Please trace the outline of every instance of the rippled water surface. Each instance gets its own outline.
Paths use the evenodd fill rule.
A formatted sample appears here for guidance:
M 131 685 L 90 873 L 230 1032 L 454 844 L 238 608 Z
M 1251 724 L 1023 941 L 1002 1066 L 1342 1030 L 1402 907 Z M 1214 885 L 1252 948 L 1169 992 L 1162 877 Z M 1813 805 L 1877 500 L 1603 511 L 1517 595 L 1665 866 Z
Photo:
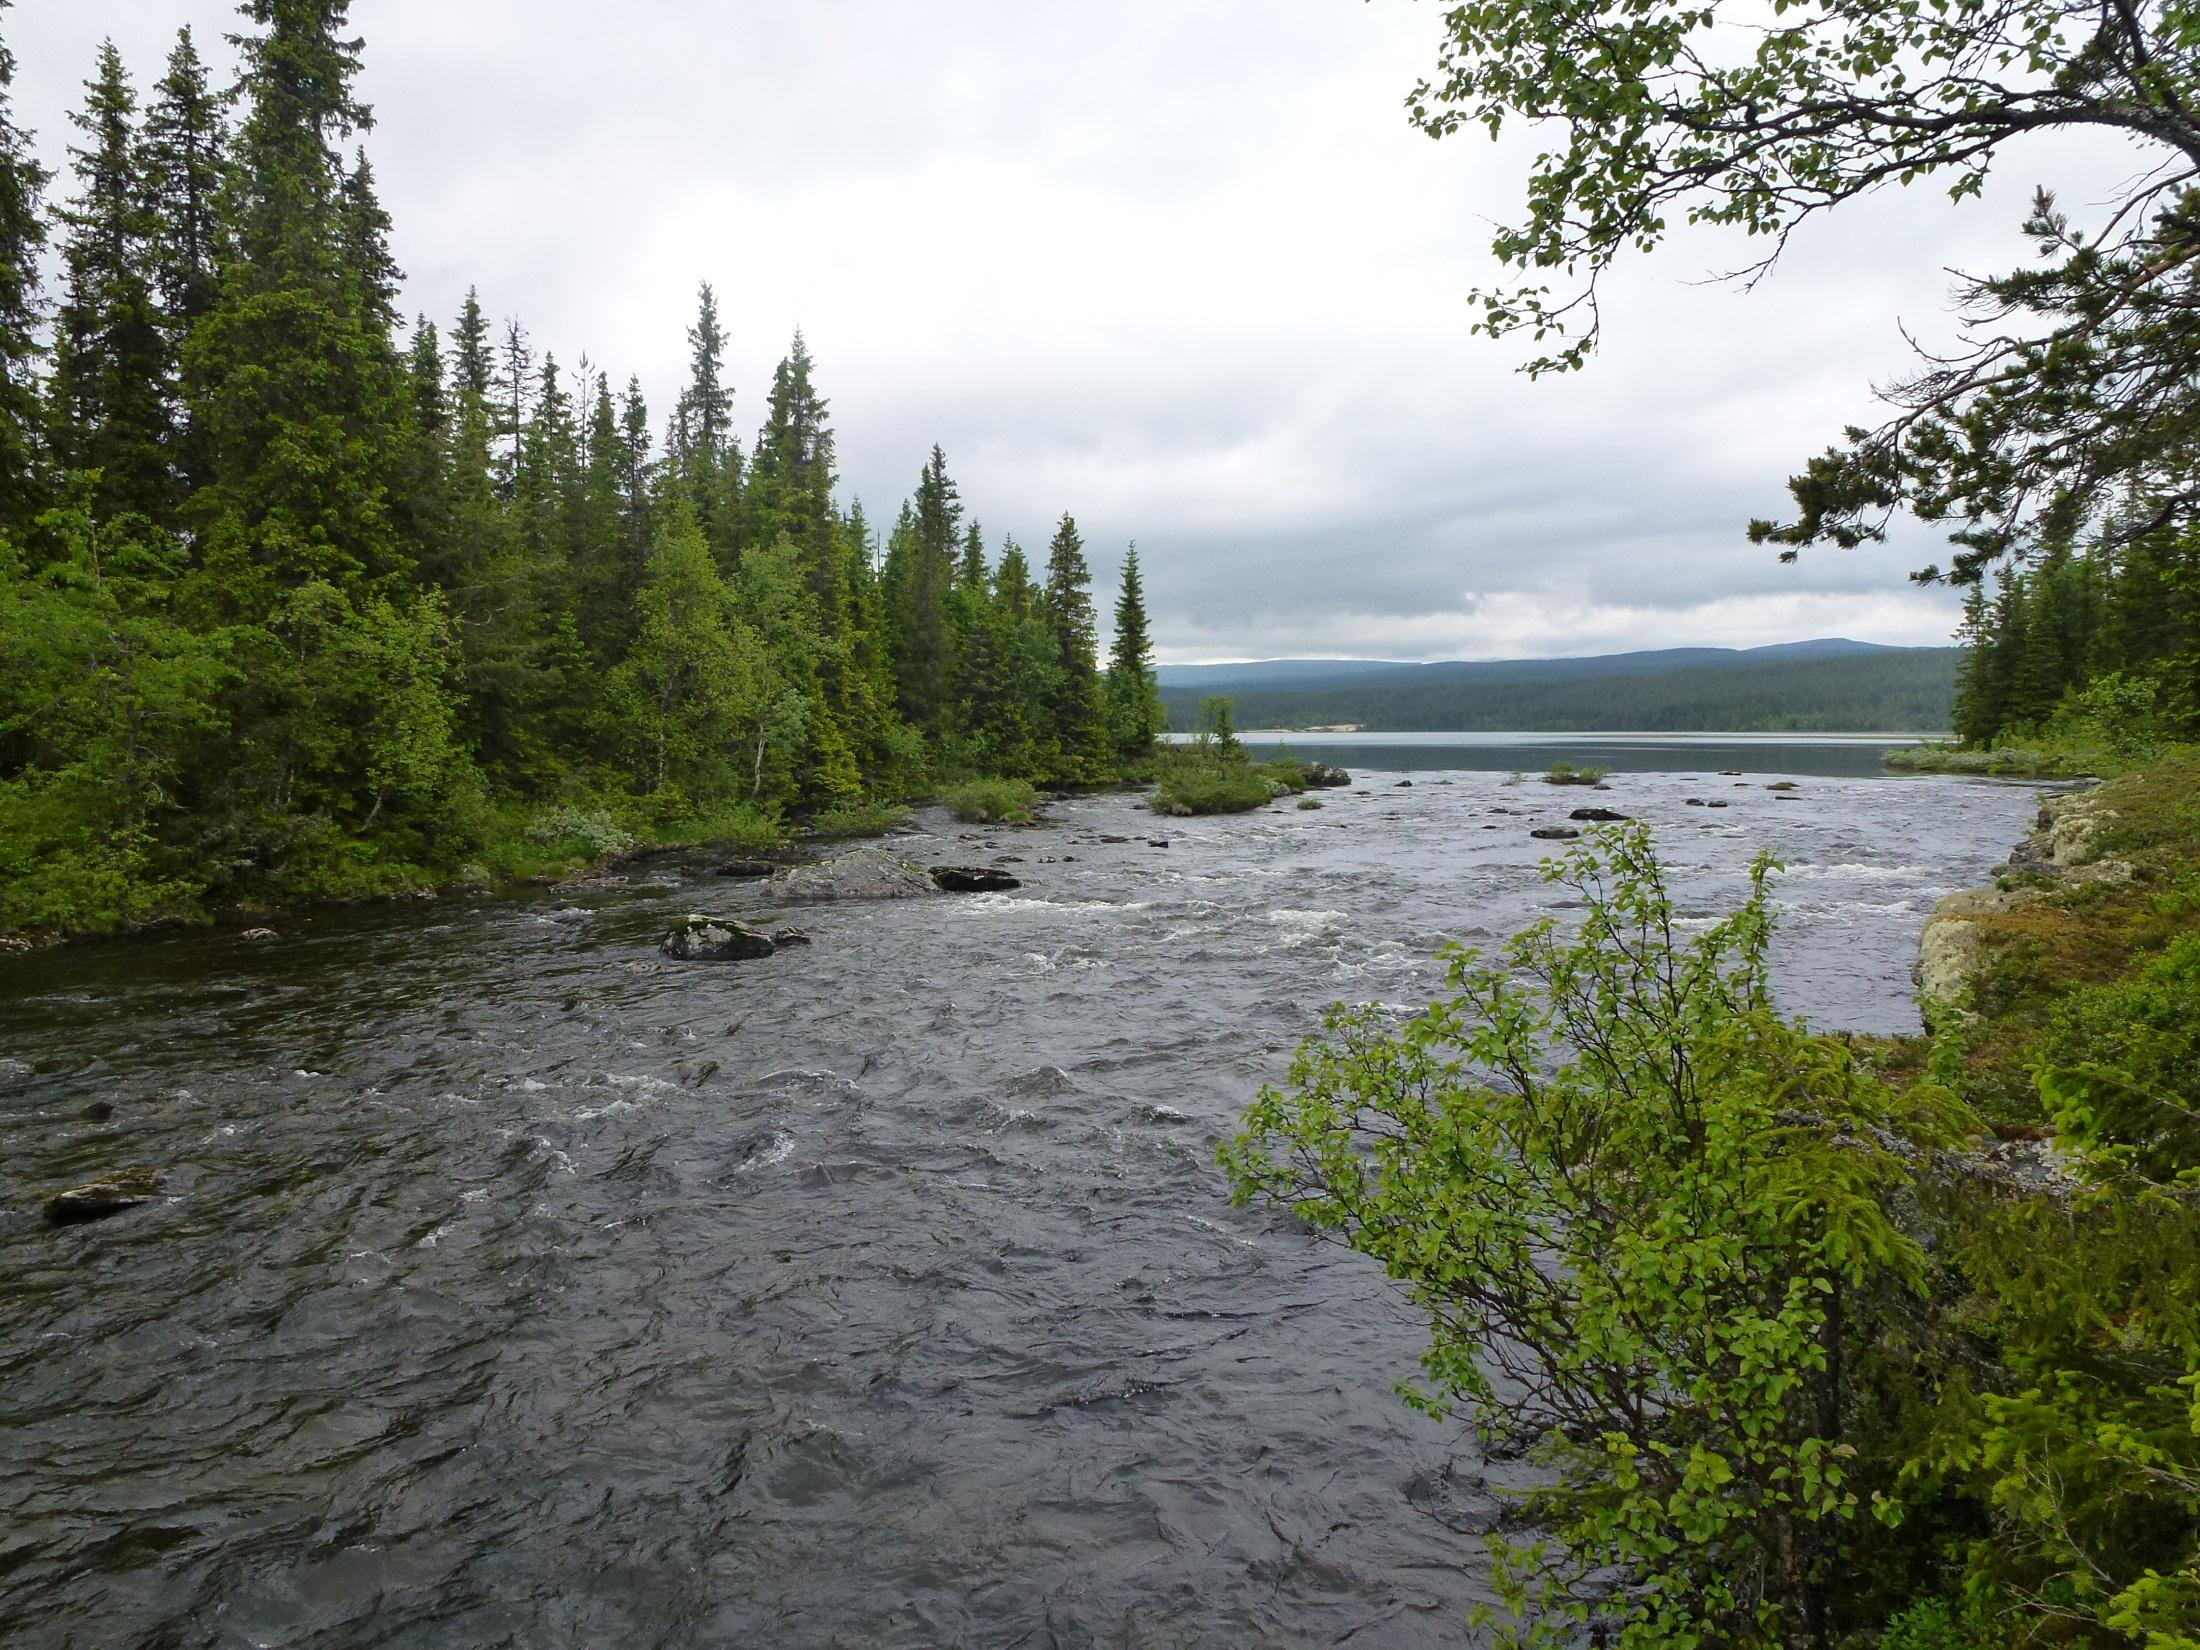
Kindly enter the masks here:
M 1466 1642 L 1496 1469 L 1391 1394 L 1421 1338 L 1373 1268 L 1260 1212 L 1229 1209 L 1211 1151 L 1330 999 L 1426 1000 L 1439 943 L 1500 937 L 1539 908 L 1531 825 L 1556 822 L 1587 793 L 1426 771 L 1370 774 L 1319 810 L 1159 823 L 1120 795 L 1061 804 L 1047 828 L 973 834 L 929 812 L 900 847 L 926 863 L 1020 858 L 1021 892 L 811 910 L 814 947 L 727 968 L 664 963 L 654 942 L 685 910 L 755 911 L 764 895 L 683 859 L 644 863 L 622 887 L 292 918 L 269 944 L 206 933 L 0 961 L 0 1640 L 34 1646 L 1442 1645 Z M 1824 1025 L 1908 1028 L 1915 929 L 1938 893 L 1979 880 L 2024 828 L 2030 792 L 1968 781 L 1810 778 L 1784 800 L 1752 776 L 1635 772 L 1592 799 L 1652 821 L 1690 912 L 1719 910 L 1759 844 L 1782 852 L 1784 1002 Z M 167 1173 L 166 1201 L 89 1227 L 47 1228 L 37 1199 L 93 1172 L 143 1163 Z

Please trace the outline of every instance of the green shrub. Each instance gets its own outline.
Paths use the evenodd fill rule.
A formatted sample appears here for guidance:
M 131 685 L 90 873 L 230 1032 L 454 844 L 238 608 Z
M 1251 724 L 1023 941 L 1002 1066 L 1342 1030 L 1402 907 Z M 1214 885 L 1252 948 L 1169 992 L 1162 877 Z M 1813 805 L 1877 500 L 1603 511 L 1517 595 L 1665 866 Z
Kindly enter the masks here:
M 1203 765 L 1181 765 L 1166 771 L 1147 805 L 1156 813 L 1173 814 L 1180 808 L 1196 815 L 1243 812 L 1258 808 L 1275 799 L 1270 780 L 1241 762 Z
M 1319 799 L 1307 796 L 1302 796 L 1296 806 L 1300 811 L 1308 811 L 1321 809 L 1325 804 Z
M 1926 1251 L 1893 1217 L 1925 1152 L 1952 1144 L 1966 1117 L 1939 1088 L 1897 1096 L 1859 1069 L 1846 1045 L 1779 1017 L 1768 993 L 1769 860 L 1759 859 L 1741 908 L 1699 933 L 1683 936 L 1643 826 L 1600 827 L 1544 873 L 1582 905 L 1577 931 L 1544 917 L 1490 958 L 1453 947 L 1447 998 L 1403 1019 L 1382 1006 L 1332 1008 L 1293 1062 L 1285 1088 L 1265 1088 L 1220 1156 L 1237 1200 L 1275 1203 L 1378 1260 L 1429 1318 L 1423 1408 L 1463 1408 L 1485 1447 L 1525 1448 L 1544 1477 L 1521 1492 L 1529 1535 L 1494 1534 L 1495 1590 L 1515 1624 L 1510 1643 L 1751 1646 L 1802 1643 L 1838 1607 L 1841 1554 L 1875 1527 L 1858 1509 L 1895 1483 L 1891 1466 L 1849 1443 L 1867 1395 L 1916 1368 L 1906 1328 L 1928 1282 Z
M 1567 761 L 1560 761 L 1551 765 L 1544 776 L 1545 783 L 1556 785 L 1569 785 L 1592 786 L 1599 784 L 1606 778 L 1610 770 L 1602 767 L 1576 767 Z
M 910 818 L 909 810 L 897 804 L 881 802 L 864 802 L 825 809 L 809 821 L 809 832 L 817 837 L 834 838 L 882 835 L 906 822 Z
M 579 857 L 593 861 L 612 857 L 630 850 L 636 842 L 632 833 L 618 824 L 606 809 L 571 806 L 559 806 L 540 811 L 529 820 L 523 832 L 526 842 L 548 857 Z
M 957 820 L 970 823 L 1024 823 L 1030 820 L 1037 801 L 1035 788 L 1026 779 L 980 778 L 967 781 L 949 788 L 941 794 L 940 801 Z
M 680 824 L 666 839 L 716 848 L 734 848 L 755 852 L 769 851 L 783 844 L 785 831 L 774 812 L 746 803 L 726 803 L 706 811 Z

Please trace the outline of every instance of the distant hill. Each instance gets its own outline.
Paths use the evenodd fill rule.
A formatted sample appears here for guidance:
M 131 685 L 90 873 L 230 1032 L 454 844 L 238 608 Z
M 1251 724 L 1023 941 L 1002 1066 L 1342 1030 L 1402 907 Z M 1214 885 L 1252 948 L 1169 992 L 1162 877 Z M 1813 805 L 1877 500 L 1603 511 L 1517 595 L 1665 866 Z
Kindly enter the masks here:
M 1827 638 L 1748 649 L 1678 648 L 1579 658 L 1419 663 L 1366 660 L 1280 660 L 1233 664 L 1159 667 L 1159 681 L 1172 728 L 1192 728 L 1201 698 L 1219 692 L 1234 698 L 1238 726 L 1298 728 L 1355 724 L 1369 731 L 1552 732 L 1641 731 L 1944 731 L 1949 725 L 1958 648 L 1904 648 Z

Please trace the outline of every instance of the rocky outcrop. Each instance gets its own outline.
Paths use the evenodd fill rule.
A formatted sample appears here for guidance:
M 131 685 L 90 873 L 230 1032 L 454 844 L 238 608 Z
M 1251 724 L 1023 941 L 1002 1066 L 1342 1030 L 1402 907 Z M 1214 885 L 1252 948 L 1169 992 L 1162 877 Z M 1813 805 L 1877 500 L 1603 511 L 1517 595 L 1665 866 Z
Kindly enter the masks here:
M 787 867 L 773 873 L 767 885 L 771 893 L 786 900 L 823 901 L 902 898 L 934 892 L 936 885 L 928 871 L 877 846 L 868 844 L 810 864 Z
M 781 866 L 770 860 L 750 858 L 733 858 L 712 868 L 715 875 L 731 878 L 759 878 L 768 877 L 780 870 Z
M 2090 789 L 2057 797 L 2041 806 L 2035 833 L 2017 846 L 2009 858 L 2009 870 L 2030 885 L 1961 890 L 1940 899 L 1922 927 L 1914 978 L 1927 1012 L 1966 1009 L 1972 991 L 2001 941 L 2029 922 L 2053 920 L 2053 894 L 2057 889 L 2131 880 L 2135 871 L 2127 861 L 2098 857 L 2103 831 L 2118 816 Z
M 1627 821 L 1632 817 L 1604 807 L 1583 807 L 1571 811 L 1568 817 L 1573 821 L 1605 823 Z
M 683 961 L 726 961 L 751 960 L 771 956 L 778 947 L 772 935 L 731 918 L 691 915 L 670 931 L 659 947 L 666 956 Z
M 149 1169 L 125 1169 L 56 1193 L 47 1198 L 43 1206 L 46 1219 L 53 1224 L 79 1224 L 106 1218 L 155 1200 L 160 1194 L 162 1183 L 159 1174 Z
M 1307 762 L 1301 765 L 1301 776 L 1304 784 L 1309 788 L 1335 788 L 1348 786 L 1352 783 L 1351 776 L 1343 769 L 1319 762 Z
M 1961 1007 L 1991 951 L 1993 934 L 2003 924 L 1998 920 L 2040 900 L 2038 893 L 2028 890 L 1966 889 L 1947 895 L 1938 902 L 1921 929 L 1914 978 L 1928 1006 Z
M 941 889 L 952 892 L 979 892 L 1012 890 L 1021 887 L 1021 881 L 1009 872 L 987 867 L 957 866 L 934 866 L 930 873 L 935 884 Z

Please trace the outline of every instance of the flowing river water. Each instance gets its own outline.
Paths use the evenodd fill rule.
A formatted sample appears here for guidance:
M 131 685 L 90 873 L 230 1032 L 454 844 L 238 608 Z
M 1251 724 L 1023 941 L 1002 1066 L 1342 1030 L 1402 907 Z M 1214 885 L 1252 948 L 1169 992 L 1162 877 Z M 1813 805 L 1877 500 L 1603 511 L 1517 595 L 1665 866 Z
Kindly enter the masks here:
M 1595 794 L 1474 771 L 1364 771 L 1320 810 L 1162 822 L 1119 794 L 1060 803 L 1041 829 L 972 831 L 929 809 L 897 847 L 927 864 L 1018 856 L 1021 891 L 790 911 L 817 943 L 744 965 L 674 965 L 655 942 L 684 911 L 757 912 L 765 893 L 684 857 L 638 863 L 618 887 L 296 916 L 268 943 L 203 932 L 0 959 L 0 1643 L 25 1646 L 865 1646 L 1441 1645 L 1465 1643 L 1502 1469 L 1394 1396 L 1422 1333 L 1374 1267 L 1266 1212 L 1230 1208 L 1212 1150 L 1332 999 L 1422 1003 L 1440 987 L 1439 944 L 1501 938 L 1543 908 L 1532 828 L 1593 800 L 1652 822 L 1683 907 L 1700 917 L 1730 905 L 1758 846 L 1781 853 L 1780 997 L 1822 1027 L 1914 1028 L 1909 971 L 1920 920 L 1938 894 L 1982 880 L 2028 823 L 2029 789 L 1960 780 L 1814 776 L 1779 794 L 1763 782 L 1827 763 L 1764 744 L 1750 773 L 1627 772 Z M 163 1201 L 90 1226 L 47 1227 L 38 1200 L 54 1188 L 130 1164 L 165 1173 Z

